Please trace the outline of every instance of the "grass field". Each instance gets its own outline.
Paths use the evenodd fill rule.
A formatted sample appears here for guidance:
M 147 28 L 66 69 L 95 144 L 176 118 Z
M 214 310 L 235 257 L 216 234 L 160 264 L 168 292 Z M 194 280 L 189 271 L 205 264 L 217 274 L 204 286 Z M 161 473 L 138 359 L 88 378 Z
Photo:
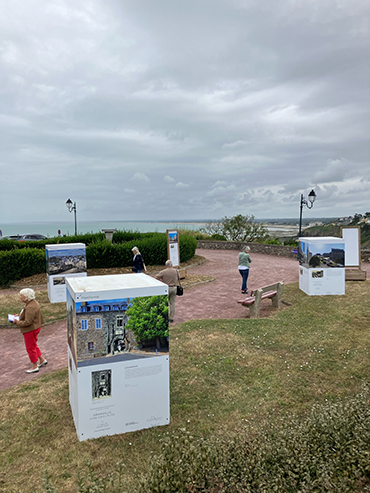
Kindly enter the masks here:
M 0 491 L 29 493 L 40 489 L 40 479 L 46 469 L 60 493 L 76 493 L 75 477 L 79 468 L 83 467 L 86 459 L 91 460 L 97 473 L 105 475 L 113 470 L 117 461 L 124 461 L 125 491 L 134 492 L 139 478 L 146 473 L 152 455 L 160 451 L 160 441 L 164 434 L 185 427 L 196 436 L 216 435 L 231 431 L 258 430 L 266 422 L 287 414 L 303 415 L 316 403 L 335 401 L 358 392 L 363 382 L 368 381 L 370 366 L 369 304 L 370 294 L 370 281 L 346 283 L 346 296 L 307 297 L 295 283 L 284 287 L 284 299 L 293 305 L 267 319 L 204 320 L 187 322 L 171 328 L 170 337 L 171 381 L 171 422 L 169 426 L 78 443 L 68 400 L 68 378 L 67 369 L 55 372 L 33 381 L 1 392 L 1 436 Z

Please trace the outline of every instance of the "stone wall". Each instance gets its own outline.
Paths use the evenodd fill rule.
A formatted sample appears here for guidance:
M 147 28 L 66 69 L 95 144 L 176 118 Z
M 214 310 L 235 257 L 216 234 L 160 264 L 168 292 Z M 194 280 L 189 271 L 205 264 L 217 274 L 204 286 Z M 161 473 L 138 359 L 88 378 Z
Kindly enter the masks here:
M 251 253 L 260 253 L 278 256 L 296 258 L 297 254 L 292 251 L 298 247 L 253 243 L 236 242 L 228 241 L 223 241 L 197 240 L 197 247 L 200 249 L 208 249 L 229 250 L 233 250 L 242 251 L 245 247 L 249 245 Z
M 223 241 L 197 240 L 197 248 L 202 249 L 234 250 L 242 251 L 245 246 L 249 246 L 251 250 L 251 253 L 259 253 L 292 258 L 296 258 L 297 254 L 292 252 L 297 249 L 297 247 L 278 245 L 272 245 L 266 244 Z M 370 250 L 361 250 L 362 262 L 370 262 Z

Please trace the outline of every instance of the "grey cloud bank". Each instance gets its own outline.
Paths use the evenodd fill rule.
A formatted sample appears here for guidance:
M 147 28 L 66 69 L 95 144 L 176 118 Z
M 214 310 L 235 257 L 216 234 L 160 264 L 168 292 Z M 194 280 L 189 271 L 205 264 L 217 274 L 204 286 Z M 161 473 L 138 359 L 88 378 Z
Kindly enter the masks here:
M 4 0 L 0 5 L 0 122 L 1 222 L 67 220 L 66 198 L 77 202 L 79 220 L 150 220 L 216 218 L 226 215 L 253 214 L 258 218 L 298 216 L 300 194 L 314 188 L 318 197 L 311 215 L 317 216 L 339 216 L 369 211 L 370 168 L 369 163 L 369 102 L 370 10 L 368 1 L 353 0 L 297 1 L 212 0 L 177 2 L 170 0 L 103 1 L 89 0 L 80 5 L 70 0 L 54 0 L 46 3 L 39 0 Z

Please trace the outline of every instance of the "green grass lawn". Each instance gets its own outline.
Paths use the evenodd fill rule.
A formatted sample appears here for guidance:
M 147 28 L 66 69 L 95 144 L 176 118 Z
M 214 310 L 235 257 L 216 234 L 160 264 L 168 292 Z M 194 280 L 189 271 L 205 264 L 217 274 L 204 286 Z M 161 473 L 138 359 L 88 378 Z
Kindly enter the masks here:
M 91 460 L 99 474 L 106 474 L 112 471 L 117 461 L 124 461 L 125 490 L 133 492 L 141 475 L 145 474 L 152 455 L 160 451 L 160 441 L 164 434 L 186 427 L 195 436 L 221 435 L 227 432 L 258 431 L 266 422 L 287 414 L 303 415 L 316 403 L 335 401 L 360 391 L 362 383 L 368 380 L 370 365 L 369 352 L 370 348 L 369 317 L 370 282 L 346 282 L 346 296 L 309 297 L 299 290 L 296 283 L 284 287 L 283 299 L 293 305 L 267 319 L 204 320 L 186 322 L 170 329 L 171 395 L 171 422 L 168 426 L 78 443 L 68 399 L 68 369 L 55 372 L 33 381 L 3 391 L 1 397 L 1 437 L 0 490 L 8 493 L 36 491 L 44 471 L 48 469 L 52 481 L 60 493 L 76 492 L 75 475 L 87 459 Z

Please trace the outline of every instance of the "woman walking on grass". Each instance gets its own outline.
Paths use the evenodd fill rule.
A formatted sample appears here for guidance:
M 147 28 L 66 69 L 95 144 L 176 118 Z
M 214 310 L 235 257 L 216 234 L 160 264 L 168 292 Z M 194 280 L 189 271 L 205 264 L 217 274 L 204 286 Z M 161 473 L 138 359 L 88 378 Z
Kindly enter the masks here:
M 242 294 L 246 294 L 248 293 L 247 286 L 247 279 L 248 279 L 250 263 L 252 262 L 251 258 L 249 254 L 250 248 L 249 246 L 246 246 L 244 250 L 244 251 L 239 253 L 239 267 L 238 265 L 239 272 L 242 277 L 242 285 L 241 292 Z
M 29 356 L 32 366 L 30 369 L 26 370 L 26 373 L 34 373 L 39 371 L 39 368 L 44 366 L 47 364 L 47 360 L 43 356 L 37 344 L 37 338 L 41 328 L 41 326 L 44 322 L 39 304 L 35 299 L 35 293 L 31 288 L 27 288 L 20 291 L 20 299 L 25 304 L 19 316 L 19 320 L 15 320 L 13 321 L 20 329 L 23 335 L 27 352 Z

